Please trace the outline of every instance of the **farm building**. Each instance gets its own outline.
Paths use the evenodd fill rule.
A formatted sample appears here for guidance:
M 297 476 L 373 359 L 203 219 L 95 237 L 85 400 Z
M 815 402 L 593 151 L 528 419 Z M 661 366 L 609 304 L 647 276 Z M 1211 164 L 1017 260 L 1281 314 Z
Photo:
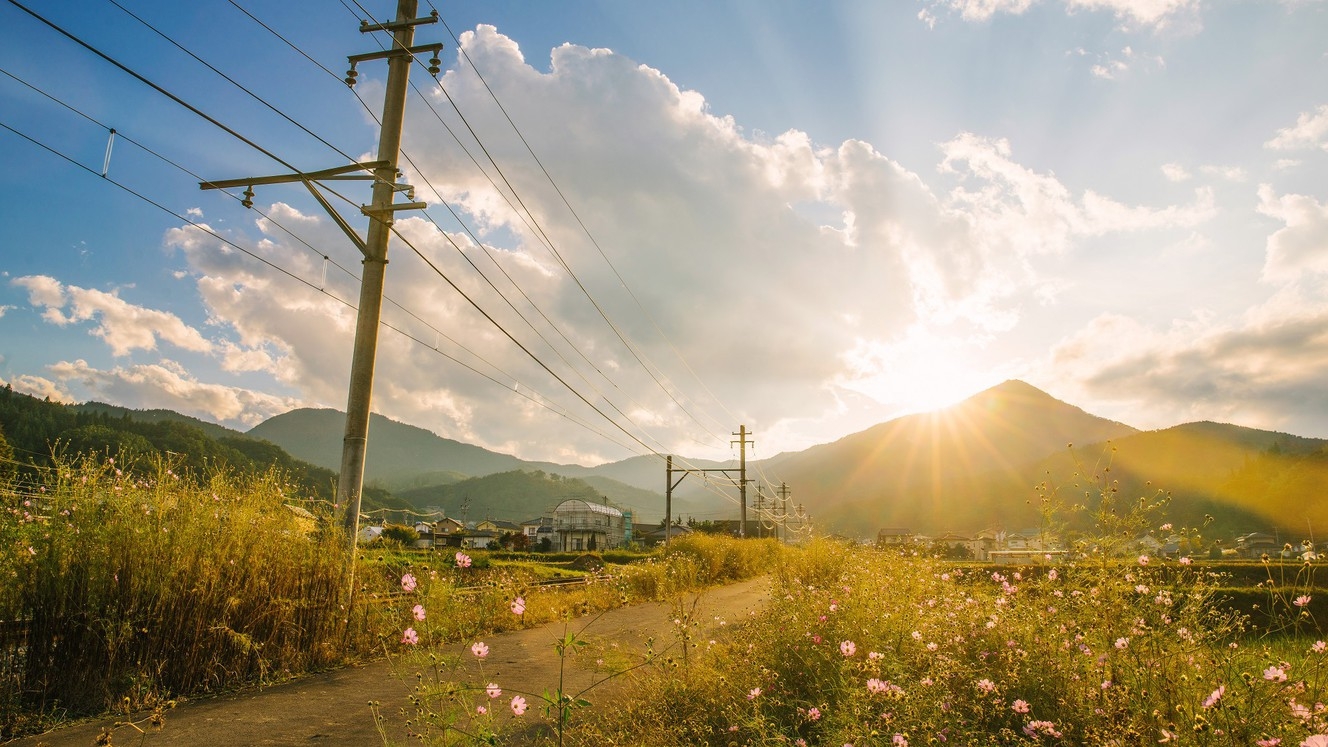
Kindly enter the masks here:
M 626 521 L 622 512 L 610 505 L 589 502 L 581 499 L 570 499 L 562 502 L 553 510 L 553 528 L 556 535 L 557 550 L 565 551 L 602 550 L 620 547 L 625 544 L 626 530 Z

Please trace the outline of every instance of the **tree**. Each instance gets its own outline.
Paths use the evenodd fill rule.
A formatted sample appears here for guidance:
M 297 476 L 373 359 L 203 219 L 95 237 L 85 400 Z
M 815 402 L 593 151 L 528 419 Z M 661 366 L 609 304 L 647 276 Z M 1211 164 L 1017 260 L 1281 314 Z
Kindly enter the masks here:
M 13 450 L 5 436 L 4 431 L 2 426 L 0 426 L 0 478 L 4 478 L 14 474 L 15 470 L 13 455 Z

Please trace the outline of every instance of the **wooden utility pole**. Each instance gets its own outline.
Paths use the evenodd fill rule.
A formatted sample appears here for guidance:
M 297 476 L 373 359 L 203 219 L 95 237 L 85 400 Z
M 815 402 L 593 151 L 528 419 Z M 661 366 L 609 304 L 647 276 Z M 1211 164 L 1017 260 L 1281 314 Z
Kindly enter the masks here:
M 357 323 L 351 367 L 346 420 L 340 475 L 337 486 L 337 505 L 345 508 L 344 525 L 350 546 L 354 547 L 358 530 L 372 388 L 388 246 L 395 210 L 427 208 L 425 203 L 413 201 L 413 189 L 396 183 L 401 138 L 410 71 L 414 55 L 432 51 L 429 72 L 439 73 L 441 43 L 413 46 L 414 26 L 438 22 L 438 14 L 416 19 L 418 0 L 398 0 L 395 21 L 378 24 L 361 22 L 360 32 L 389 31 L 394 39 L 390 50 L 350 56 L 346 84 L 355 85 L 357 63 L 382 59 L 389 61 L 377 161 L 312 172 L 207 182 L 200 184 L 202 190 L 246 186 L 243 205 L 252 207 L 253 185 L 302 181 L 335 222 L 364 255 Z M 316 184 L 323 179 L 373 179 L 372 203 L 360 209 L 370 220 L 367 239 L 361 239 L 319 191 Z M 412 202 L 393 203 L 398 191 L 407 191 Z M 349 172 L 373 170 L 373 177 Z
M 415 19 L 418 0 L 398 0 L 396 19 L 390 23 L 361 25 L 361 33 L 384 30 L 392 32 L 394 43 L 390 51 L 351 57 L 352 71 L 357 62 L 387 57 L 388 71 L 378 151 L 378 163 L 370 207 L 363 209 L 370 221 L 366 242 L 357 324 L 351 367 L 343 450 L 337 493 L 337 504 L 345 506 L 344 526 L 353 547 L 358 531 L 375 361 L 389 239 L 395 211 L 412 205 L 394 205 L 399 156 L 410 70 L 413 63 L 412 43 L 416 24 L 437 22 L 437 18 Z M 348 75 L 348 83 L 354 80 L 354 75 Z

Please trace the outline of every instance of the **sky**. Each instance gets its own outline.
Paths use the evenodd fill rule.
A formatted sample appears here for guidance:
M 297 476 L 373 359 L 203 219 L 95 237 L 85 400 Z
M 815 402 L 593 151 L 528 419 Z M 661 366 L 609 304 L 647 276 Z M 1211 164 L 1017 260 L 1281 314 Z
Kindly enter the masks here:
M 444 43 L 436 80 L 423 54 L 412 70 L 399 180 L 429 207 L 395 214 L 372 403 L 377 414 L 524 459 L 594 464 L 652 452 L 722 459 L 734 455 L 740 426 L 750 433 L 749 459 L 826 443 L 896 417 L 946 406 L 1007 379 L 1021 379 L 1090 412 L 1148 430 L 1205 419 L 1328 439 L 1328 1 L 1199 0 L 637 1 L 423 3 L 442 22 L 417 26 L 415 44 Z M 361 19 L 389 20 L 393 3 L 109 0 L 29 5 L 47 24 L 11 1 L 0 5 L 0 248 L 0 382 L 52 400 L 168 409 L 243 430 L 297 406 L 345 409 L 362 255 L 300 183 L 257 186 L 249 209 L 239 189 L 201 191 L 199 182 L 316 171 L 376 158 L 386 64 L 361 62 L 354 90 L 343 84 L 348 55 L 380 50 L 384 35 L 360 32 Z M 367 182 L 333 181 L 322 194 L 361 237 L 366 231 Z

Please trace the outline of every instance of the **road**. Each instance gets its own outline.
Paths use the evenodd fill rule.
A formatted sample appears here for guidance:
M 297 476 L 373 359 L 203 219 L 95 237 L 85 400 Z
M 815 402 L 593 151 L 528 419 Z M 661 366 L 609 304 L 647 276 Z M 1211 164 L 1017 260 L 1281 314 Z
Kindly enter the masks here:
M 15 747 L 93 747 L 104 730 L 111 729 L 113 746 L 142 745 L 149 747 L 255 745 L 375 745 L 408 743 L 405 712 L 418 669 L 397 671 L 397 664 L 384 660 L 299 678 L 285 683 L 229 695 L 186 701 L 165 713 L 165 724 L 157 729 L 144 724 L 142 733 L 113 719 L 92 719 L 5 744 Z M 565 634 L 563 622 L 485 637 L 490 653 L 478 670 L 468 642 L 439 648 L 439 654 L 457 656 L 468 666 L 448 674 L 448 678 L 470 683 L 500 682 L 509 691 L 490 703 L 503 721 L 513 718 L 507 710 L 512 689 L 537 694 L 557 687 L 560 660 L 553 643 Z M 642 603 L 571 622 L 565 630 L 583 632 L 594 645 L 615 652 L 644 652 L 647 639 L 653 638 L 657 649 L 675 639 L 676 603 Z M 698 625 L 695 634 L 704 641 L 723 623 L 744 617 L 763 606 L 768 597 L 768 579 L 760 578 L 708 590 L 682 600 Z M 535 741 L 548 730 L 537 725 L 545 719 L 533 705 L 521 721 L 533 725 L 505 743 L 517 744 Z M 571 666 L 564 688 L 574 693 L 604 677 L 586 666 Z M 384 734 L 379 732 L 368 703 L 381 702 Z M 602 706 L 614 683 L 594 689 L 594 704 Z

